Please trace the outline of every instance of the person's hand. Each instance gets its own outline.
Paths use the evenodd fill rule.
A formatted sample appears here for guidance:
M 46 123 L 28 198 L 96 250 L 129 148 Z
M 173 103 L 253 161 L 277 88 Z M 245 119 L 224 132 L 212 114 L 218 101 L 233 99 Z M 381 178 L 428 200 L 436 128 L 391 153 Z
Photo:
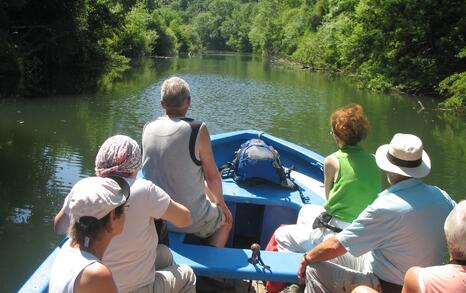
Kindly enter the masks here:
M 306 268 L 308 264 L 304 256 L 303 256 L 301 261 L 298 267 L 297 278 L 298 276 L 299 283 L 304 284 L 305 282 L 306 277 L 305 279 Z
M 219 205 L 221 206 L 224 213 L 225 219 L 225 223 L 228 224 L 232 224 L 233 220 L 232 214 L 227 205 L 224 202 Z

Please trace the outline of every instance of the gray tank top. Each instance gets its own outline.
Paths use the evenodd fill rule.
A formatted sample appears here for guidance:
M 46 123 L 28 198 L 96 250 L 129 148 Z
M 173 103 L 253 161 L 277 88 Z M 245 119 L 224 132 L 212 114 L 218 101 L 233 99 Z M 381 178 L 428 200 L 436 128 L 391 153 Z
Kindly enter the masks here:
M 171 119 L 164 117 L 160 117 L 146 125 L 143 132 L 142 139 L 143 156 L 142 161 L 142 171 L 145 178 L 150 180 L 163 189 L 176 201 L 186 206 L 191 212 L 193 223 L 197 223 L 201 219 L 202 219 L 210 204 L 206 198 L 204 190 L 204 178 L 202 167 L 195 164 L 190 156 L 189 143 L 191 132 L 191 126 L 185 121 L 178 118 Z M 195 149 L 195 156 L 199 161 L 198 138 L 196 138 Z M 203 122 L 201 128 L 206 126 Z

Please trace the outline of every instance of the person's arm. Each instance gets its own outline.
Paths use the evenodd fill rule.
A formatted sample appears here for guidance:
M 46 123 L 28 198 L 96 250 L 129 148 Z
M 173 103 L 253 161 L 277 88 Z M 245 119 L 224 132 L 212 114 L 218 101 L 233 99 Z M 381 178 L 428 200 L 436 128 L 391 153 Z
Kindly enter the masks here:
M 332 188 L 338 173 L 339 169 L 339 163 L 338 159 L 335 155 L 331 154 L 324 159 L 324 181 L 325 195 L 327 200 L 328 200 L 330 191 Z
M 111 271 L 105 266 L 98 262 L 96 262 L 86 267 L 76 279 L 74 286 L 74 292 L 79 293 L 96 292 L 102 292 L 117 293 L 118 291 L 113 278 Z
M 299 265 L 298 270 L 298 278 L 300 282 L 304 282 L 304 275 L 307 265 L 314 263 L 316 263 L 333 259 L 346 253 L 347 251 L 346 249 L 334 235 L 317 246 L 313 249 L 305 253 Z
M 180 228 L 189 226 L 192 224 L 192 220 L 190 211 L 183 205 L 171 199 L 167 209 L 163 215 L 162 214 L 161 218 L 170 222 L 175 225 L 175 226 Z
M 206 181 L 205 182 L 205 193 L 211 202 L 217 202 L 216 197 L 214 194 L 209 188 Z
M 57 214 L 54 218 L 54 229 L 55 233 L 59 235 L 63 235 L 67 234 L 68 229 L 70 224 L 70 220 L 68 215 L 64 212 L 64 208 L 62 208 Z
M 221 177 L 215 162 L 212 149 L 210 137 L 208 131 L 206 127 L 201 127 L 199 135 L 199 154 L 200 158 L 205 179 L 206 187 L 206 193 L 209 198 L 212 201 L 222 207 L 225 217 L 226 223 L 232 223 L 232 215 L 225 202 L 223 195 Z
M 418 276 L 417 274 L 419 267 L 411 267 L 406 273 L 405 275 L 404 282 L 402 290 L 402 293 L 421 293 L 421 290 L 419 284 Z

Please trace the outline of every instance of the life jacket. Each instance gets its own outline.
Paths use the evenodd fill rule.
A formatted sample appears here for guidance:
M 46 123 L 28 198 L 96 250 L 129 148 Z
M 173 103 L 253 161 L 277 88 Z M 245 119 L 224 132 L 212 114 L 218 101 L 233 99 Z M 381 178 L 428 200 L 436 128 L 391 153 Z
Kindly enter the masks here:
M 279 154 L 273 147 L 268 145 L 261 139 L 250 139 L 241 145 L 240 149 L 235 152 L 235 157 L 233 161 L 221 167 L 222 171 L 222 178 L 232 178 L 239 183 L 255 184 L 262 183 L 270 183 L 279 185 L 285 187 L 295 189 L 296 185 L 289 178 L 290 169 L 283 167 L 280 161 Z

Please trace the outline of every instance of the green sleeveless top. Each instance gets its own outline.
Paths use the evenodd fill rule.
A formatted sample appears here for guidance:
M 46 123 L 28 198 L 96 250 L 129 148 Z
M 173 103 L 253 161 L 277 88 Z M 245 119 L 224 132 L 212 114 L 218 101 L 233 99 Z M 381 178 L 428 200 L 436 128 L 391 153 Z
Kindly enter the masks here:
M 337 219 L 350 223 L 370 204 L 371 204 L 381 190 L 381 172 L 376 163 L 374 155 L 370 154 L 361 147 L 357 145 L 355 146 L 345 146 L 334 154 L 338 158 L 339 164 L 339 170 L 333 186 L 329 194 L 329 198 L 324 207 L 326 211 Z

